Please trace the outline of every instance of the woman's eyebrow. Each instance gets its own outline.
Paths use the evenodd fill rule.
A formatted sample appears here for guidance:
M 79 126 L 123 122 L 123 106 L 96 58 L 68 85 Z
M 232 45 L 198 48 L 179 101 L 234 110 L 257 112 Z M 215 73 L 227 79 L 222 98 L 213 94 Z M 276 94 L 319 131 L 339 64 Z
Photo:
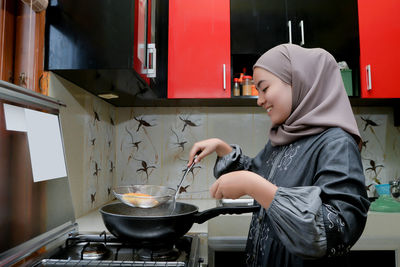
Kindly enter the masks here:
M 265 82 L 265 80 L 261 80 L 257 83 L 256 88 L 259 88 L 262 82 Z

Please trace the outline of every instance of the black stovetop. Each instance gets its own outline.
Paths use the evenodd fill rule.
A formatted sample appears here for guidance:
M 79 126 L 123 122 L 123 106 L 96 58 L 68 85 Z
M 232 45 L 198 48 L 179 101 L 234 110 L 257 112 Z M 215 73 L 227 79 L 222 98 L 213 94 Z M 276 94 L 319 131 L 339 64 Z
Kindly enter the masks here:
M 59 247 L 53 255 L 47 259 L 42 260 L 38 266 L 194 266 L 193 262 L 198 260 L 198 246 L 199 240 L 197 235 L 186 235 L 177 240 L 174 244 L 166 245 L 153 244 L 155 246 L 147 247 L 140 246 L 137 242 L 129 242 L 117 238 L 113 236 L 106 236 L 104 232 L 99 235 L 79 235 L 74 237 L 68 238 L 63 246 Z

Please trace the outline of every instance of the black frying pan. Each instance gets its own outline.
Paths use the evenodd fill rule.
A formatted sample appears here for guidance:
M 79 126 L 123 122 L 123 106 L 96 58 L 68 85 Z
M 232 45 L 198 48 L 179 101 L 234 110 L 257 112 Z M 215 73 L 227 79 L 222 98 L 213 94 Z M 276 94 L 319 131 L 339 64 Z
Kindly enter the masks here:
M 157 207 L 149 209 L 133 208 L 121 203 L 110 204 L 103 206 L 100 210 L 104 223 L 107 228 L 113 235 L 126 240 L 132 243 L 137 243 L 143 246 L 149 245 L 150 246 L 156 243 L 171 244 L 188 232 L 194 223 L 203 223 L 208 220 L 222 214 L 239 214 L 252 212 L 260 210 L 260 206 L 221 207 L 218 207 L 199 212 L 197 206 L 185 203 L 177 202 L 173 214 L 167 205 L 161 205 Z

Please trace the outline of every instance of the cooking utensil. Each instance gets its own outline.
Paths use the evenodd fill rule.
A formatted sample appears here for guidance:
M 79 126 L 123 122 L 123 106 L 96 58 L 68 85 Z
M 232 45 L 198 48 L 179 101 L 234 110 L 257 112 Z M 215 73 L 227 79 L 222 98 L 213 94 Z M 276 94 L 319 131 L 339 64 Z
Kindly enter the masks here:
M 184 174 L 180 182 L 177 187 L 177 190 L 174 197 L 174 201 L 176 201 L 177 197 L 177 196 L 180 192 L 180 187 L 181 189 L 182 184 L 186 177 L 189 172 L 191 171 L 195 164 L 195 160 L 197 157 L 197 155 L 195 155 L 192 163 L 186 170 L 184 173 Z
M 177 187 L 176 193 L 175 193 L 172 205 L 171 212 L 170 214 L 173 214 L 175 210 L 176 206 L 176 203 L 177 197 L 180 192 L 180 187 L 181 189 L 182 184 L 185 179 L 187 175 L 192 169 L 195 164 L 195 160 L 197 157 L 197 155 L 195 155 L 193 161 L 190 166 L 186 169 L 182 178 Z
M 245 207 L 218 207 L 199 212 L 197 206 L 185 203 L 177 202 L 175 211 L 171 215 L 169 209 L 164 207 L 169 205 L 165 203 L 157 207 L 150 209 L 133 208 L 121 203 L 108 204 L 102 207 L 100 211 L 104 223 L 106 227 L 114 236 L 134 242 L 144 246 L 150 246 L 155 243 L 170 244 L 172 243 L 188 232 L 194 223 L 202 223 L 221 214 L 240 214 L 258 211 L 261 207 L 256 205 Z
M 130 186 L 119 186 L 114 188 L 113 191 L 114 195 L 122 202 L 127 205 L 132 207 L 143 208 L 152 208 L 161 205 L 169 200 L 174 196 L 176 191 L 173 189 L 165 186 L 149 185 L 132 185 Z

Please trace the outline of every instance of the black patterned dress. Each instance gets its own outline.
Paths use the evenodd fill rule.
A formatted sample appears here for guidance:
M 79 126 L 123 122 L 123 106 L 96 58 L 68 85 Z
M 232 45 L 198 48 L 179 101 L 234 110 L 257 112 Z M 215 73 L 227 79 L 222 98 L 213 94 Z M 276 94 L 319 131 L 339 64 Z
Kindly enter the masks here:
M 266 266 L 270 267 L 299 266 L 347 266 L 347 255 L 350 249 L 359 238 L 365 226 L 368 209 L 370 204 L 367 197 L 361 160 L 357 145 L 352 137 L 340 128 L 331 128 L 319 134 L 304 138 L 285 146 L 272 146 L 269 142 L 261 152 L 254 158 L 250 158 L 242 154 L 241 150 L 237 145 L 232 145 L 233 151 L 224 157 L 218 158 L 214 168 L 214 175 L 218 177 L 225 173 L 238 170 L 248 170 L 256 173 L 278 186 L 278 190 L 268 210 L 261 208 L 259 212 L 253 214 L 248 236 L 246 251 L 246 266 Z

